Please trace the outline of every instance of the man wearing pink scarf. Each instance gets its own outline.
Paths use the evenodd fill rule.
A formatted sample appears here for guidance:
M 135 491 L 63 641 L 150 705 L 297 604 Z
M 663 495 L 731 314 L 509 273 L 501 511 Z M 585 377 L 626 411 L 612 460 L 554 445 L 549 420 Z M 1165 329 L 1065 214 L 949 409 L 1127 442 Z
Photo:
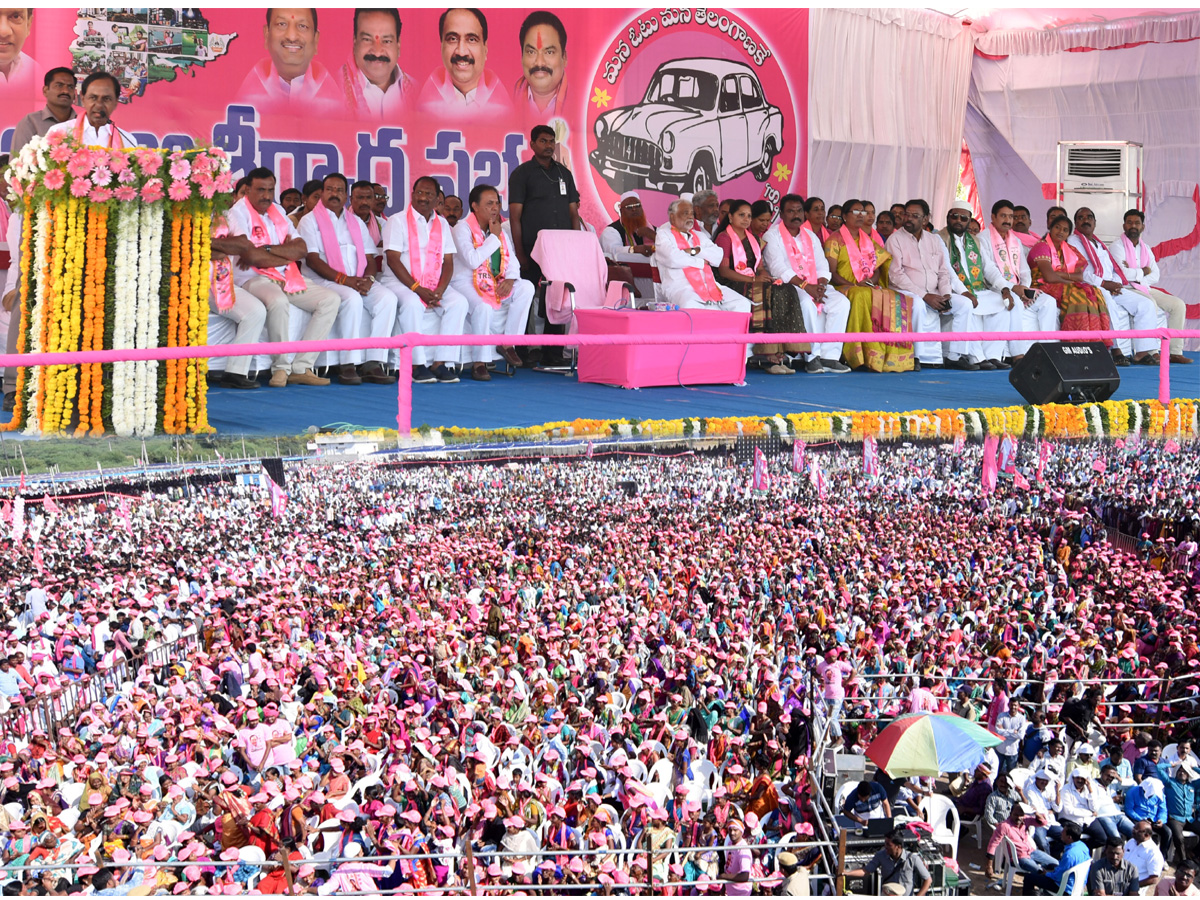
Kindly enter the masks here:
M 669 222 L 658 228 L 655 243 L 655 256 L 659 269 L 663 289 L 668 302 L 686 308 L 721 309 L 749 314 L 751 309 L 750 301 L 736 292 L 717 283 L 711 267 L 720 264 L 724 255 L 703 229 L 697 227 L 692 202 L 680 199 L 672 202 L 668 208 Z
M 1184 329 L 1187 306 L 1183 300 L 1154 287 L 1159 282 L 1160 272 L 1152 250 L 1141 238 L 1145 225 L 1144 213 L 1136 209 L 1131 209 L 1125 213 L 1123 221 L 1123 234 L 1108 245 L 1114 261 L 1127 280 L 1131 288 L 1149 297 L 1167 316 L 1169 329 Z M 1174 337 L 1170 344 L 1170 363 L 1175 364 L 1189 364 L 1191 360 L 1183 355 L 1183 339 Z
M 374 281 L 375 256 L 367 229 L 362 220 L 347 210 L 348 181 L 341 173 L 330 173 L 323 181 L 322 198 L 311 211 L 301 219 L 299 231 L 309 250 L 305 260 L 305 270 L 312 281 L 334 292 L 341 300 L 337 321 L 340 338 L 367 337 L 390 338 L 396 315 L 397 299 L 393 293 Z M 392 384 L 396 380 L 384 372 L 388 351 L 382 347 L 368 350 L 326 351 L 332 365 L 338 365 L 337 375 L 338 383 L 356 385 L 365 381 L 381 384 Z M 364 311 L 370 321 L 364 333 L 363 317 Z

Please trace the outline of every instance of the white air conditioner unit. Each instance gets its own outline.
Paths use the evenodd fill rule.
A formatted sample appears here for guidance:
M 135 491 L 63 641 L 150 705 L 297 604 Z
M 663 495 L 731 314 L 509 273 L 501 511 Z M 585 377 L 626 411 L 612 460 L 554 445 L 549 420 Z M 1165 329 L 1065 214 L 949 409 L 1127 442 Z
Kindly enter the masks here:
M 1057 190 L 1058 204 L 1064 206 L 1072 217 L 1079 208 L 1087 206 L 1096 215 L 1096 236 L 1107 242 L 1115 239 L 1122 233 L 1123 215 L 1129 208 L 1144 210 L 1143 165 L 1143 146 L 1139 143 L 1124 141 L 1059 141 L 1058 146 L 1057 175 Z

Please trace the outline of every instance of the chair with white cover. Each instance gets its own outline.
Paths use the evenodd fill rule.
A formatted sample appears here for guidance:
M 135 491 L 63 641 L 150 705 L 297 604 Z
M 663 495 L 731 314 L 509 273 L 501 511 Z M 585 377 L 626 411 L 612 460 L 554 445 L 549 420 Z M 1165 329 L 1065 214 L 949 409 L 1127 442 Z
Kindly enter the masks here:
M 996 875 L 1002 882 L 1004 889 L 1004 894 L 1009 897 L 1012 893 L 1013 876 L 1020 872 L 1017 849 L 1013 841 L 1006 837 L 1001 839 L 994 855 L 994 871 Z
M 82 783 L 72 782 L 63 785 L 60 789 L 60 794 L 64 803 L 68 807 L 77 807 L 80 800 L 84 792 L 86 785 Z
M 859 782 L 853 781 L 849 781 L 842 785 L 838 790 L 834 798 L 833 811 L 836 816 L 840 814 L 847 798 L 856 790 Z
M 932 839 L 936 843 L 950 848 L 949 857 L 957 860 L 960 825 L 960 815 L 952 800 L 944 795 L 932 794 L 922 799 L 919 807 L 923 817 L 933 828 Z
M 65 828 L 69 831 L 73 829 L 79 818 L 80 814 L 80 810 L 76 807 L 68 807 L 61 812 L 57 817 Z

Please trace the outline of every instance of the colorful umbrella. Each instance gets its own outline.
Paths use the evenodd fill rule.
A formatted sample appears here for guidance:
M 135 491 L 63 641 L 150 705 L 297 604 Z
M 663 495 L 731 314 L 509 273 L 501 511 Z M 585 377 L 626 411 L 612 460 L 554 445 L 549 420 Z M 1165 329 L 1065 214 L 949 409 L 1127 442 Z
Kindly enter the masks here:
M 886 727 L 866 750 L 866 755 L 891 777 L 912 776 L 937 776 L 944 773 L 973 771 L 985 758 L 985 749 L 1000 744 L 1002 739 L 978 724 L 956 715 L 922 712 L 901 716 Z

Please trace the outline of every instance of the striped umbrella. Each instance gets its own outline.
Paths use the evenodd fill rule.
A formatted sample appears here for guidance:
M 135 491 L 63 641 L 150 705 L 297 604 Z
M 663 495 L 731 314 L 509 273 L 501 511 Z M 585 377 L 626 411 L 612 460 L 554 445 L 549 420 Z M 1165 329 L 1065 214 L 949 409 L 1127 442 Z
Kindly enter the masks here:
M 922 712 L 901 716 L 886 727 L 866 750 L 866 755 L 891 777 L 914 776 L 937 776 L 944 773 L 973 771 L 985 758 L 985 749 L 1000 744 L 1002 739 L 980 725 L 956 715 Z

